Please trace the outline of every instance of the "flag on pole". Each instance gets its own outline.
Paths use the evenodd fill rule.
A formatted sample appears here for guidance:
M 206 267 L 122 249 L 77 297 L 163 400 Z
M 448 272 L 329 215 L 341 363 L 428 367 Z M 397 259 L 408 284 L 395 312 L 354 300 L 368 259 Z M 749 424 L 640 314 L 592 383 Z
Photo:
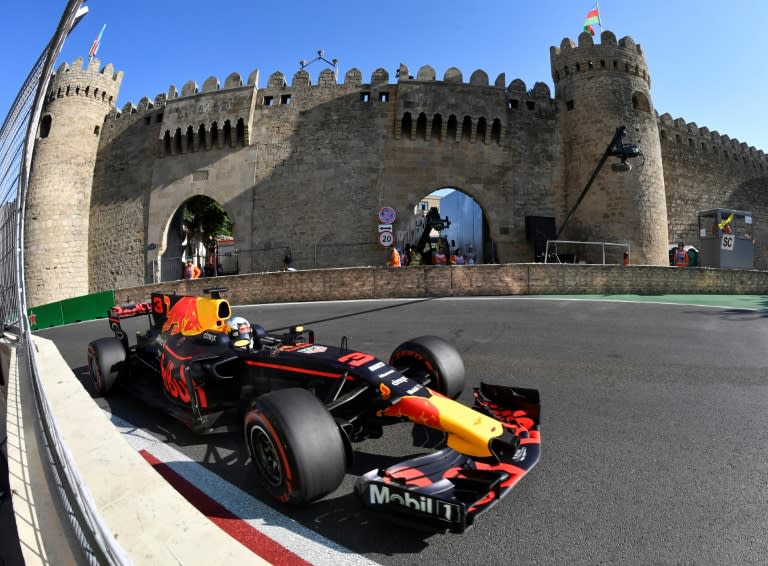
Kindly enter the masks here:
M 106 24 L 104 24 L 99 34 L 93 43 L 90 49 L 89 54 L 89 64 L 94 59 L 100 46 L 100 44 L 104 31 L 106 27 Z
M 722 230 L 729 224 L 733 221 L 735 213 L 731 213 L 728 217 L 722 220 L 718 225 L 720 229 L 721 230 Z
M 600 26 L 602 32 L 602 27 L 599 10 L 599 6 L 597 1 L 594 6 L 588 13 L 584 21 L 583 30 L 589 33 L 593 36 L 595 35 L 595 31 L 593 27 L 596 24 Z

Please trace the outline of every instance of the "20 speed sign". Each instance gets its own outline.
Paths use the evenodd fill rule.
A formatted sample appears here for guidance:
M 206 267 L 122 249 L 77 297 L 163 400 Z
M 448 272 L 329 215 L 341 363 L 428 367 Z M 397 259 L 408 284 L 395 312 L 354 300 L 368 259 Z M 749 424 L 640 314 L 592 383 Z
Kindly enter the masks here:
M 379 244 L 385 247 L 389 247 L 393 245 L 394 241 L 394 237 L 392 232 L 388 231 L 384 231 L 379 234 L 378 237 Z

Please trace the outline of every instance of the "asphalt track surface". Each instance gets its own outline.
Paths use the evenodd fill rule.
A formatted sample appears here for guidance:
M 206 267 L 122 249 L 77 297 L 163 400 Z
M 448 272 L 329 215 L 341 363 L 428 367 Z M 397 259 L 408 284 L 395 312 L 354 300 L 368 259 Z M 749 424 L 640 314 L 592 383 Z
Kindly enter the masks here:
M 350 347 L 385 358 L 404 339 L 426 334 L 440 335 L 456 345 L 465 360 L 468 385 L 459 400 L 470 403 L 470 391 L 479 381 L 539 388 L 542 400 L 542 457 L 538 465 L 496 506 L 478 518 L 473 528 L 462 535 L 423 533 L 380 519 L 363 508 L 351 491 L 360 473 L 424 451 L 425 437 L 406 424 L 389 427 L 381 439 L 355 444 L 356 461 L 338 490 L 306 509 L 273 506 L 256 481 L 237 433 L 200 437 L 158 412 L 144 408 L 125 393 L 97 401 L 102 407 L 212 471 L 218 485 L 238 487 L 303 529 L 364 559 L 390 565 L 494 564 L 765 564 L 768 542 L 768 297 L 735 298 L 706 305 L 502 297 L 498 298 L 366 301 L 235 307 L 234 311 L 271 330 L 300 322 L 315 330 L 318 343 L 336 344 L 348 335 Z M 105 320 L 39 332 L 54 341 L 78 377 L 84 375 L 87 341 L 110 334 Z

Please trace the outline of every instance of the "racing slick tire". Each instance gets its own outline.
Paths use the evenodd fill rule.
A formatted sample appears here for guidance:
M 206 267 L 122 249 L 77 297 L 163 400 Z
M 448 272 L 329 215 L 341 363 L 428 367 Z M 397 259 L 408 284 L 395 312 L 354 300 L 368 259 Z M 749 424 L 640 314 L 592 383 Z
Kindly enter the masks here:
M 435 391 L 450 398 L 455 399 L 460 395 L 464 387 L 465 370 L 462 358 L 456 348 L 442 338 L 435 336 L 423 336 L 406 341 L 399 345 L 392 353 L 389 364 L 409 377 L 416 377 L 424 372 L 428 373 L 430 380 L 428 386 Z
M 333 491 L 342 483 L 346 470 L 345 448 L 338 425 L 325 407 L 313 394 L 301 388 L 289 388 L 271 392 L 257 398 L 253 406 L 245 415 L 245 441 L 252 461 L 268 492 L 276 499 L 285 503 L 302 504 L 319 498 Z
M 95 392 L 99 397 L 108 395 L 120 373 L 126 358 L 126 352 L 121 342 L 115 338 L 108 337 L 97 339 L 88 344 L 88 366 L 90 375 L 92 379 Z

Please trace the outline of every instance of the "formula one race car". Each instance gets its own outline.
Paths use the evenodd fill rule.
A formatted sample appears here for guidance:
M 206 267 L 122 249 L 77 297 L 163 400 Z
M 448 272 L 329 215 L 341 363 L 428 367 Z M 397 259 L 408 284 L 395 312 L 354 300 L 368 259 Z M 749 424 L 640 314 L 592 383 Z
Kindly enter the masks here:
M 271 333 L 232 314 L 228 301 L 220 297 L 224 289 L 207 289 L 208 297 L 154 293 L 150 302 L 112 307 L 108 320 L 115 337 L 97 339 L 88 345 L 88 364 L 97 394 L 106 395 L 117 382 L 202 433 L 235 414 L 243 426 L 248 453 L 267 491 L 280 502 L 304 504 L 328 494 L 338 487 L 353 456 L 352 442 L 381 436 L 383 425 L 409 420 L 444 433 L 446 448 L 361 475 L 355 490 L 367 507 L 440 530 L 463 532 L 478 514 L 494 505 L 537 462 L 540 452 L 538 390 L 483 384 L 474 391 L 474 408 L 453 400 L 463 391 L 464 365 L 459 353 L 446 340 L 430 335 L 406 341 L 394 350 L 388 362 L 350 348 L 345 336 L 338 347 L 315 343 L 313 331 L 295 325 L 282 334 Z M 121 320 L 146 314 L 149 330 L 137 333 L 136 343 L 131 345 Z

